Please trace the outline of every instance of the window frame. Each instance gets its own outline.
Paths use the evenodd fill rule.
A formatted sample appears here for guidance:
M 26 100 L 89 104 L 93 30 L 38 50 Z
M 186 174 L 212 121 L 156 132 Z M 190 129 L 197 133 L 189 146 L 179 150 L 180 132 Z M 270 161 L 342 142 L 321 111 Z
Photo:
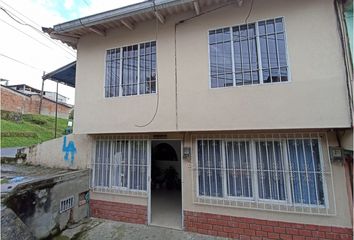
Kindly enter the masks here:
M 288 40 L 287 33 L 285 17 L 283 16 L 279 16 L 270 18 L 262 19 L 258 19 L 251 22 L 241 24 L 224 26 L 215 27 L 207 29 L 207 33 L 206 36 L 207 40 L 208 62 L 208 86 L 209 90 L 212 90 L 239 87 L 254 87 L 268 85 L 284 84 L 288 84 L 292 82 L 291 66 L 289 56 Z M 283 22 L 284 34 L 285 48 L 285 52 L 287 64 L 288 76 L 288 81 L 282 81 L 276 82 L 264 83 L 263 78 L 263 70 L 262 66 L 260 46 L 259 29 L 258 23 L 262 21 L 274 20 L 280 18 L 281 18 Z M 232 31 L 233 27 L 239 27 L 246 24 L 248 25 L 251 24 L 255 24 L 256 37 L 257 57 L 257 62 L 259 70 L 257 71 L 259 78 L 259 83 L 257 84 L 236 85 L 235 73 L 235 69 L 234 65 L 235 61 L 234 57 L 233 36 Z M 224 29 L 225 28 L 230 28 L 231 42 L 232 68 L 233 82 L 233 86 L 212 87 L 211 74 L 211 62 L 210 43 L 209 32 L 220 29 Z
M 94 190 L 101 190 L 105 191 L 114 190 L 121 191 L 127 193 L 141 193 L 146 194 L 148 193 L 149 185 L 148 181 L 149 175 L 150 163 L 149 157 L 151 145 L 150 140 L 146 139 L 117 139 L 104 138 L 100 139 L 96 139 L 94 144 L 93 151 L 92 174 L 91 178 L 90 176 L 91 186 Z M 143 190 L 131 188 L 131 167 L 134 165 L 131 165 L 131 156 L 132 142 L 136 141 L 145 141 L 146 143 L 146 190 Z M 128 160 L 127 167 L 127 187 L 117 186 L 112 184 L 112 179 L 113 161 L 112 163 L 113 157 L 113 149 L 112 144 L 117 141 L 122 141 L 120 142 L 127 141 L 127 155 Z M 96 162 L 96 147 L 99 142 L 109 142 L 109 150 L 110 156 L 108 164 L 107 172 L 109 172 L 108 177 L 108 186 L 97 185 L 95 182 L 96 172 L 96 168 L 97 164 L 101 164 Z
M 105 53 L 103 57 L 104 66 L 103 81 L 103 98 L 106 99 L 113 99 L 125 97 L 132 97 L 148 95 L 157 95 L 159 89 L 158 88 L 159 84 L 158 83 L 158 54 L 157 39 L 153 39 L 155 40 L 146 40 L 132 43 L 128 44 L 124 44 L 119 46 L 114 46 L 107 48 L 104 49 Z M 143 44 L 148 43 L 152 43 L 150 42 L 155 42 L 156 50 L 156 70 L 155 68 L 156 73 L 155 78 L 156 78 L 155 83 L 156 81 L 156 88 L 155 92 L 147 93 L 140 94 L 140 45 Z M 123 48 L 127 47 L 131 47 L 135 45 L 138 45 L 138 69 L 137 78 L 138 76 L 137 83 L 137 94 L 127 95 L 122 95 L 123 91 L 122 82 L 123 71 L 122 73 L 123 67 Z M 106 87 L 105 82 L 106 84 L 107 66 L 107 53 L 109 50 L 113 50 L 114 49 L 120 49 L 120 63 L 119 90 L 119 94 L 116 96 L 106 96 Z
M 195 183 L 193 185 L 194 193 L 197 198 L 207 200 L 212 199 L 218 201 L 222 201 L 229 200 L 237 202 L 244 202 L 256 204 L 277 204 L 281 206 L 288 206 L 296 208 L 309 208 L 328 209 L 330 208 L 328 191 L 327 180 L 324 169 L 325 167 L 322 142 L 320 137 L 292 137 L 284 139 L 285 138 L 216 138 L 206 137 L 208 138 L 196 137 L 193 141 L 196 169 Z M 293 197 L 293 190 L 291 190 L 290 172 L 287 148 L 287 140 L 305 140 L 307 139 L 318 141 L 318 147 L 322 181 L 323 193 L 324 200 L 322 205 L 300 203 L 296 203 Z M 283 155 L 283 163 L 284 181 L 285 200 L 262 199 L 259 196 L 257 172 L 258 170 L 257 166 L 256 151 L 256 144 L 260 141 L 279 141 L 281 144 L 281 150 Z M 231 196 L 227 194 L 227 180 L 225 150 L 225 142 L 249 142 L 250 150 L 249 148 L 250 156 L 251 170 L 252 172 L 251 177 L 252 193 L 252 197 L 243 197 Z M 219 140 L 221 144 L 221 152 L 222 160 L 221 158 L 222 178 L 222 197 L 200 195 L 199 190 L 199 179 L 198 175 L 199 171 L 198 158 L 198 141 L 204 141 L 215 141 Z

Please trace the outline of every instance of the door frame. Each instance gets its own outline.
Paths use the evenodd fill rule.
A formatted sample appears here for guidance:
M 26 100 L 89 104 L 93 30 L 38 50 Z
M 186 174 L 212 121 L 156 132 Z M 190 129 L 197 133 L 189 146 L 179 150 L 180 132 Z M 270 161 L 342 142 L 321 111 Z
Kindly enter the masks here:
M 184 175 L 183 166 L 183 139 L 179 138 L 174 138 L 170 139 L 151 139 L 150 142 L 150 146 L 148 150 L 148 176 L 147 174 L 148 179 L 147 184 L 148 184 L 147 188 L 148 192 L 148 212 L 147 210 L 148 218 L 148 225 L 151 225 L 151 218 L 152 214 L 151 207 L 151 174 L 152 154 L 152 142 L 155 141 L 175 141 L 179 142 L 180 146 L 180 162 L 181 182 L 181 229 L 184 230 L 184 213 L 183 208 L 184 210 L 183 203 L 183 179 Z

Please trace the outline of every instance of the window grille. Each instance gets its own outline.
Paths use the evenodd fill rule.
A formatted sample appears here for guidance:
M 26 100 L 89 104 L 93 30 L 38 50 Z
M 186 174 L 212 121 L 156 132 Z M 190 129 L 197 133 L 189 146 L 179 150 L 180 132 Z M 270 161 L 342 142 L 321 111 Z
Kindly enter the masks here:
M 95 191 L 102 192 L 110 192 L 122 194 L 145 196 L 147 191 L 147 166 L 149 150 L 149 141 L 142 139 L 127 139 L 107 137 L 108 138 L 100 138 L 96 139 L 94 153 L 94 158 L 92 164 L 91 188 Z
M 281 134 L 259 135 L 194 136 L 196 150 L 196 162 L 193 169 L 196 191 L 194 202 L 204 204 L 218 205 L 279 211 L 301 213 L 329 215 L 335 214 L 335 200 L 333 192 L 333 184 L 331 166 L 328 156 L 324 151 L 327 147 L 327 139 L 325 135 L 318 133 L 306 133 L 304 134 Z
M 289 75 L 289 69 L 287 59 L 285 31 L 283 18 L 277 18 L 264 21 L 219 29 L 209 31 L 210 76 L 210 83 L 212 88 L 258 84 L 277 82 L 284 82 L 288 81 Z
M 74 196 L 69 196 L 71 197 L 68 197 L 64 199 L 60 200 L 60 206 L 59 213 L 62 213 L 74 207 Z
M 128 96 L 134 95 L 156 93 L 156 41 L 143 43 L 124 47 L 107 50 L 106 55 L 106 64 L 105 87 L 105 97 Z

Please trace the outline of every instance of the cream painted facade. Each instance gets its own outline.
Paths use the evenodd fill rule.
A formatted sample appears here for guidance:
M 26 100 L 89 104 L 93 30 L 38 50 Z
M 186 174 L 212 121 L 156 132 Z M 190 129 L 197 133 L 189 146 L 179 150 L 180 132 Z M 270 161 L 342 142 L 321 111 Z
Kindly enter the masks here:
M 218 205 L 206 204 L 197 202 L 196 177 L 193 172 L 197 165 L 196 146 L 194 136 L 212 136 L 210 132 L 199 132 L 194 134 L 171 133 L 166 134 L 166 139 L 171 139 L 180 140 L 184 147 L 191 147 L 191 157 L 187 159 L 182 159 L 182 202 L 183 210 L 197 212 L 201 212 L 242 217 L 250 217 L 260 219 L 309 224 L 316 224 L 325 226 L 352 227 L 351 206 L 348 200 L 349 198 L 347 189 L 345 186 L 345 170 L 342 164 L 338 162 L 331 165 L 332 171 L 332 178 L 326 178 L 326 186 L 328 193 L 329 209 L 336 214 L 327 215 L 305 214 L 297 212 L 284 212 L 256 209 L 247 209 L 243 208 Z M 88 168 L 92 169 L 91 162 L 95 137 L 84 134 L 68 135 L 68 141 L 73 141 L 78 152 L 72 165 L 63 159 L 65 154 L 62 150 L 56 150 L 57 146 L 63 144 L 63 138 L 61 138 L 43 143 L 30 151 L 28 159 L 32 164 L 39 164 L 50 167 L 57 167 L 75 169 L 83 169 Z M 148 195 L 143 196 L 121 195 L 105 190 L 102 192 L 97 192 L 93 191 L 90 195 L 91 199 L 113 202 L 126 203 L 147 206 L 149 205 L 149 199 Z M 329 164 L 328 146 L 338 146 L 335 134 L 322 131 L 320 132 L 325 136 L 321 142 L 322 146 L 323 162 Z M 288 133 L 288 131 L 247 132 L 241 132 L 248 135 L 257 134 L 281 134 Z M 213 132 L 214 136 L 222 136 L 240 134 L 240 131 L 229 131 L 225 132 Z M 152 140 L 154 139 L 154 134 L 149 134 L 144 136 Z M 140 136 L 139 135 L 128 135 L 133 139 Z M 301 134 L 306 133 L 306 131 L 292 131 Z
M 102 133 L 183 131 L 224 130 L 322 128 L 345 128 L 350 126 L 344 67 L 340 41 L 336 26 L 335 12 L 332 0 L 298 1 L 255 1 L 253 10 L 247 22 L 252 22 L 282 16 L 284 17 L 287 38 L 288 54 L 291 77 L 290 82 L 259 85 L 211 89 L 209 85 L 208 30 L 243 24 L 249 7 L 246 3 L 241 8 L 236 5 L 194 18 L 176 26 L 176 46 L 177 62 L 175 70 L 175 22 L 189 17 L 192 13 L 169 18 L 164 25 L 159 24 L 157 34 L 157 59 L 159 106 L 156 117 L 152 123 L 146 127 L 137 127 L 150 121 L 154 114 L 157 103 L 157 94 L 122 97 L 104 98 L 105 58 L 106 50 L 148 41 L 155 40 L 155 21 L 138 24 L 134 30 L 118 29 L 108 30 L 106 37 L 93 34 L 82 37 L 78 44 L 75 124 L 74 133 Z
M 313 131 L 328 134 L 328 142 L 323 142 L 323 159 L 329 162 L 328 147 L 338 145 L 335 135 L 330 129 L 350 127 L 350 118 L 347 97 L 344 66 L 334 7 L 332 0 L 271 1 L 255 1 L 248 23 L 278 17 L 284 17 L 290 70 L 290 82 L 211 89 L 209 83 L 208 30 L 244 24 L 250 6 L 246 3 L 240 7 L 236 5 L 205 14 L 176 25 L 174 24 L 195 14 L 191 12 L 167 18 L 165 24 L 156 25 L 155 21 L 140 23 L 132 31 L 124 28 L 108 30 L 105 37 L 94 34 L 85 35 L 78 41 L 78 57 L 77 64 L 74 135 L 77 139 L 85 138 L 78 146 L 79 151 L 84 151 L 86 155 L 79 159 L 78 168 L 88 166 L 93 157 L 94 135 L 147 134 L 152 141 L 156 134 L 165 135 L 166 139 L 179 139 L 183 147 L 191 147 L 192 153 L 190 159 L 182 159 L 182 202 L 183 210 L 282 221 L 330 226 L 351 227 L 352 223 L 343 167 L 337 163 L 332 164 L 332 178 L 328 184 L 329 197 L 333 199 L 331 207 L 336 213 L 329 216 L 283 212 L 274 212 L 263 210 L 201 204 L 195 202 L 196 187 L 192 169 L 196 166 L 195 142 L 191 139 L 195 132 L 202 134 L 250 134 L 254 131 L 272 133 L 276 134 L 283 131 L 288 133 Z M 104 93 L 105 67 L 105 58 L 106 50 L 154 40 L 156 39 L 157 50 L 158 94 L 105 98 Z M 112 193 L 93 192 L 90 198 L 105 201 L 127 203 L 149 206 L 148 197 L 125 196 Z M 145 127 L 139 127 L 152 119 L 158 104 L 157 115 L 151 123 Z M 350 145 L 350 135 L 345 144 Z

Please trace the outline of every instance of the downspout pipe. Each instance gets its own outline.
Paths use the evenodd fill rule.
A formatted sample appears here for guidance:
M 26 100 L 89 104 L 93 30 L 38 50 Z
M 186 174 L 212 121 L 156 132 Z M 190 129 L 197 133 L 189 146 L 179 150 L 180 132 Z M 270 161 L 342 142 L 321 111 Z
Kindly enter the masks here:
M 336 12 L 338 30 L 341 42 L 342 51 L 346 75 L 346 83 L 347 93 L 349 112 L 350 124 L 350 128 L 353 129 L 353 76 L 353 72 L 351 54 L 350 55 L 349 45 L 348 34 L 345 26 L 343 8 L 343 1 L 339 0 L 334 0 L 335 14 Z

